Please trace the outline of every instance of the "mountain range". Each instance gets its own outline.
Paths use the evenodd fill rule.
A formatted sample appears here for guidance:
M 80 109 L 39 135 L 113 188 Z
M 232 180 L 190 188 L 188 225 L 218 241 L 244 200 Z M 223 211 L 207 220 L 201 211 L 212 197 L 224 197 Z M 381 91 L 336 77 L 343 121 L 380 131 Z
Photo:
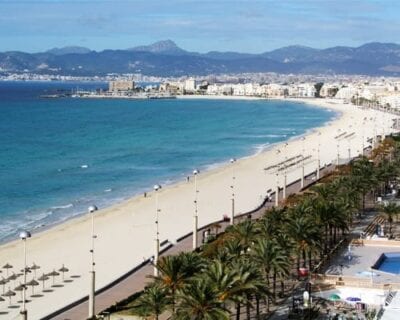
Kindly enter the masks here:
M 285 47 L 271 51 L 257 54 L 211 51 L 207 53 L 190 52 L 178 47 L 171 39 L 148 45 L 134 47 L 123 50 L 112 50 L 94 51 L 87 48 L 73 46 L 61 48 L 54 48 L 45 52 L 35 53 L 28 53 L 16 51 L 0 52 L 0 72 L 29 72 L 41 74 L 54 74 L 80 76 L 86 76 L 103 75 L 111 73 L 140 73 L 145 75 L 164 76 L 200 75 L 228 73 L 267 72 L 306 74 L 354 74 L 380 76 L 400 76 L 400 45 L 392 43 L 368 43 L 358 47 L 350 47 L 340 46 L 324 49 L 317 49 L 298 45 Z

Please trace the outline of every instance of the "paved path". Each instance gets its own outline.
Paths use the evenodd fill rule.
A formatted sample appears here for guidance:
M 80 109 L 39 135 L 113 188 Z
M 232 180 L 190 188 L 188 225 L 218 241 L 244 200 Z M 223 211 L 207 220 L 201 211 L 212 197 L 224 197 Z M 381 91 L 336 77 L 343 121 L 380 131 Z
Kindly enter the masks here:
M 134 269 L 126 275 L 119 281 L 110 286 L 105 290 L 96 293 L 96 313 L 99 313 L 115 303 L 122 300 L 131 295 L 142 290 L 149 280 L 147 276 L 153 274 L 153 268 L 149 261 Z M 71 320 L 75 320 L 86 319 L 88 314 L 88 302 L 86 298 L 78 302 L 74 305 L 70 305 L 42 319 Z M 171 255 L 186 251 L 192 251 L 192 235 L 190 234 L 162 253 L 161 256 L 166 254 Z M 260 217 L 265 211 L 265 209 L 273 206 L 275 202 L 275 194 L 272 194 L 272 202 L 266 202 L 257 209 L 249 213 L 243 214 L 235 219 L 235 221 L 246 219 L 250 213 L 252 219 Z M 296 181 L 287 187 L 286 194 L 289 195 L 300 191 L 300 181 Z M 315 183 L 315 172 L 306 177 L 305 182 L 305 187 Z M 321 178 L 335 168 L 331 165 L 326 168 L 320 170 Z M 203 231 L 207 229 L 211 224 L 199 230 L 198 238 L 201 242 L 203 235 Z M 228 226 L 228 222 L 219 221 L 222 231 Z M 279 195 L 281 200 L 282 194 L 282 190 Z

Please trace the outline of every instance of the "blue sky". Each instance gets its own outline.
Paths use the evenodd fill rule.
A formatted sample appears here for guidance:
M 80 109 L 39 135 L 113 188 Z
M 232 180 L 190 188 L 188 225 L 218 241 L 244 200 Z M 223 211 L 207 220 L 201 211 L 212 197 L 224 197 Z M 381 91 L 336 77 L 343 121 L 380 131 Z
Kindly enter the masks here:
M 84 46 L 95 50 L 110 49 L 122 49 L 166 39 L 174 40 L 180 47 L 192 51 L 206 52 L 211 50 L 249 52 L 258 53 L 289 45 L 297 44 L 321 48 L 339 45 L 357 46 L 367 42 L 399 42 L 400 20 L 400 0 L 213 0 L 194 1 L 190 0 L 56 0 L 0 0 L 0 51 L 17 50 L 32 52 L 43 51 L 50 48 L 71 45 Z

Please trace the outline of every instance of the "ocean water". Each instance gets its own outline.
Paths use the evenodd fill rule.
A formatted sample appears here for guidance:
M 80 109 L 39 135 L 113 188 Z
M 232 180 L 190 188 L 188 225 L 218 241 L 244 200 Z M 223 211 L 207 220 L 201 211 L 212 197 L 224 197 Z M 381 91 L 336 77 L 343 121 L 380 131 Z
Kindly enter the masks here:
M 78 87 L 83 89 L 106 88 L 105 83 L 0 82 L 0 220 L 0 241 L 13 239 L 23 227 L 32 230 L 60 222 L 85 212 L 88 205 L 95 204 L 101 208 L 151 189 L 155 183 L 167 184 L 185 178 L 195 167 L 204 170 L 223 164 L 233 157 L 243 157 L 259 152 L 275 143 L 290 139 L 324 123 L 336 116 L 333 112 L 287 101 L 190 100 L 106 100 L 63 98 L 59 99 L 43 99 L 40 95 L 54 92 L 58 89 L 70 90 Z

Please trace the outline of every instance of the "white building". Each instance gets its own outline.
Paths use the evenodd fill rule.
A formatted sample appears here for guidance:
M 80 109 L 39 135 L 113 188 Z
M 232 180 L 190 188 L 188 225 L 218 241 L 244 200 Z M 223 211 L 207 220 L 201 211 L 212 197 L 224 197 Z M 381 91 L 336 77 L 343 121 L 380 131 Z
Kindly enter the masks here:
M 184 85 L 184 90 L 187 91 L 192 92 L 196 91 L 196 81 L 192 78 L 185 80 Z

